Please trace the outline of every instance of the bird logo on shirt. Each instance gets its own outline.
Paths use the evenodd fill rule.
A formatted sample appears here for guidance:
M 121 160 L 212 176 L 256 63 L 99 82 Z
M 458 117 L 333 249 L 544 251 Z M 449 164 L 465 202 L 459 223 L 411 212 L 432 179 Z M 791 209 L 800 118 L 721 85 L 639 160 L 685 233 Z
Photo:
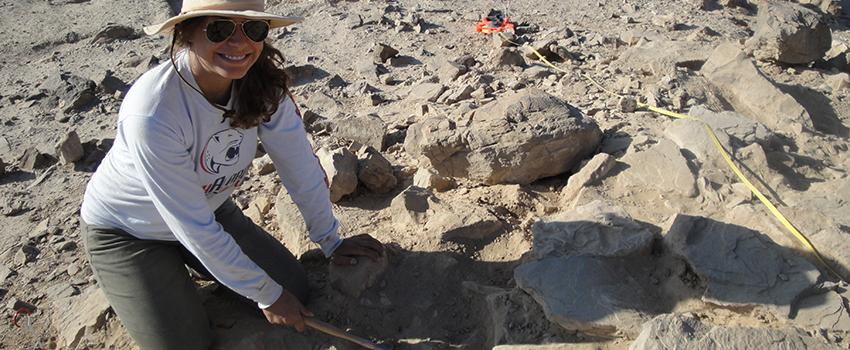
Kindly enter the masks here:
M 201 166 L 204 171 L 211 174 L 218 174 L 220 170 L 221 166 L 230 166 L 235 165 L 238 161 L 240 148 L 243 138 L 243 134 L 235 129 L 228 129 L 219 132 L 211 136 L 201 154 Z

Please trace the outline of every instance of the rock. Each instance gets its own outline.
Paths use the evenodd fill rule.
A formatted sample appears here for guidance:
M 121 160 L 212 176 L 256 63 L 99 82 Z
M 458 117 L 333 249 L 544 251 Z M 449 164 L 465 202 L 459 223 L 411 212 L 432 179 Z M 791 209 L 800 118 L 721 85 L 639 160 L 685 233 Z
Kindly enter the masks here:
M 399 51 L 390 46 L 386 44 L 380 43 L 376 43 L 373 49 L 374 57 L 374 61 L 377 63 L 384 63 L 391 58 L 398 56 Z
M 2 160 L 4 159 L 0 158 L 0 176 L 1 176 L 5 175 L 6 171 L 6 163 Z
M 754 34 L 746 43 L 748 50 L 752 50 L 755 58 L 759 60 L 772 61 L 790 64 L 806 64 L 823 57 L 826 52 L 831 48 L 832 40 L 830 30 L 826 23 L 821 20 L 821 15 L 814 11 L 794 2 L 774 1 L 760 3 L 758 14 L 758 19 Z
M 633 97 L 624 96 L 619 99 L 619 100 L 618 104 L 621 112 L 627 113 L 631 113 L 635 111 L 638 107 L 637 102 Z
M 547 258 L 522 264 L 514 270 L 514 277 L 518 287 L 530 294 L 542 307 L 547 318 L 568 330 L 581 332 L 593 335 L 608 336 L 618 333 L 630 337 L 636 337 L 643 323 L 649 320 L 653 312 L 651 306 L 657 304 L 657 299 L 632 277 L 634 273 L 627 270 L 636 266 L 636 262 L 624 259 L 584 256 L 547 257 Z
M 82 144 L 79 137 L 74 130 L 68 132 L 64 138 L 56 145 L 57 154 L 62 164 L 68 164 L 73 163 L 83 158 L 84 152 Z
M 309 239 L 306 223 L 297 206 L 292 200 L 284 186 L 280 190 L 275 200 L 275 207 L 279 229 L 274 237 L 279 240 L 295 257 L 299 257 L 314 247 Z
M 393 199 L 390 206 L 395 224 L 405 228 L 412 226 L 422 226 L 426 233 L 437 235 L 442 239 L 454 240 L 459 239 L 486 239 L 494 237 L 504 230 L 504 226 L 500 220 L 481 205 L 459 201 L 448 203 L 441 200 L 432 194 L 428 189 L 410 186 Z
M 257 174 L 263 176 L 261 175 L 266 175 L 275 172 L 276 168 L 271 158 L 268 154 L 266 154 L 258 158 L 252 159 L 252 167 Z
M 97 88 L 102 92 L 106 94 L 114 94 L 118 93 L 123 94 L 130 88 L 124 81 L 119 78 L 114 76 L 114 72 L 110 70 L 106 70 L 101 77 L 97 84 Z
M 397 180 L 393 172 L 393 168 L 389 161 L 373 148 L 368 147 L 357 154 L 357 177 L 359 181 L 371 191 L 377 193 L 385 193 L 394 189 L 397 184 Z
M 574 209 L 543 218 L 535 223 L 532 227 L 534 257 L 540 259 L 544 258 L 569 255 L 619 257 L 646 255 L 650 253 L 655 235 L 646 228 L 633 220 L 622 208 L 599 201 L 595 201 Z
M 629 152 L 620 160 L 630 166 L 618 176 L 619 183 L 625 186 L 634 187 L 653 188 L 661 192 L 672 193 L 688 197 L 693 197 L 697 196 L 696 179 L 677 145 L 668 139 L 661 139 L 658 143 L 641 152 Z
M 796 304 L 796 314 L 792 321 L 796 325 L 805 329 L 817 329 L 846 332 L 850 331 L 850 317 L 846 303 L 846 299 L 841 296 L 838 292 L 831 290 L 824 290 L 817 294 L 802 298 Z
M 781 130 L 795 134 L 805 130 L 814 130 L 812 120 L 806 109 L 791 96 L 782 91 L 763 75 L 747 57 L 733 44 L 721 44 L 713 52 L 701 71 L 708 80 L 719 89 L 723 97 L 739 112 L 761 123 L 774 130 Z
M 62 299 L 70 297 L 79 294 L 79 291 L 75 287 L 71 285 L 66 282 L 61 282 L 46 289 L 45 293 L 46 293 L 48 298 L 52 300 Z
M 453 179 L 441 176 L 431 169 L 425 168 L 419 168 L 414 175 L 413 182 L 413 186 L 431 189 L 439 192 L 443 192 L 454 188 L 456 185 Z
M 496 53 L 492 55 L 492 64 L 496 66 L 509 66 L 526 67 L 527 64 L 521 52 L 519 52 L 516 48 L 510 47 L 504 47 L 496 50 Z
M 827 78 L 827 84 L 829 85 L 833 92 L 837 92 L 841 91 L 846 90 L 850 87 L 850 74 L 846 73 L 841 73 L 832 75 Z
M 812 337 L 803 330 L 792 328 L 760 328 L 717 326 L 703 322 L 696 316 L 677 314 L 665 314 L 656 317 L 644 325 L 640 334 L 628 350 L 700 349 L 724 350 L 741 349 L 839 349 L 839 347 L 828 344 L 823 340 Z
M 340 266 L 334 263 L 329 264 L 329 281 L 332 287 L 346 295 L 355 298 L 359 298 L 362 293 L 367 289 L 373 286 L 378 282 L 388 266 L 388 259 L 385 253 L 376 262 L 366 257 L 358 258 L 356 264 L 349 266 Z
M 40 253 L 39 249 L 33 246 L 29 245 L 24 245 L 19 249 L 17 250 L 14 256 L 14 265 L 18 267 L 24 266 L 28 263 L 35 261 Z
M 383 73 L 379 66 L 380 65 L 375 64 L 372 59 L 361 59 L 355 64 L 354 69 L 360 76 L 369 81 L 377 81 L 379 76 L 379 75 Z
M 685 260 L 697 275 L 704 280 L 707 285 L 702 297 L 703 301 L 727 307 L 762 306 L 766 308 L 778 317 L 790 318 L 791 305 L 800 295 L 818 282 L 820 273 L 816 267 L 792 251 L 779 246 L 763 235 L 745 227 L 724 223 L 701 217 L 678 214 L 668 222 L 668 228 L 663 240 L 665 246 L 672 254 Z
M 327 77 L 329 74 L 325 71 L 311 64 L 306 64 L 304 65 L 294 65 L 288 66 L 284 69 L 289 78 L 292 87 L 308 84 Z
M 581 168 L 577 173 L 570 176 L 568 180 L 567 184 L 561 192 L 561 203 L 563 204 L 572 200 L 583 187 L 596 183 L 606 176 L 616 163 L 614 157 L 606 153 L 598 153 Z
M 132 40 L 141 37 L 141 33 L 136 30 L 136 28 L 126 26 L 112 23 L 109 23 L 97 33 L 91 41 L 92 44 L 105 44 L 120 40 Z
M 826 53 L 824 57 L 831 66 L 839 70 L 839 71 L 850 72 L 850 46 L 844 43 L 840 42 L 834 41 L 832 46 L 830 50 Z
M 527 184 L 541 178 L 560 174 L 574 167 L 578 161 L 595 150 L 601 138 L 601 132 L 595 123 L 576 109 L 557 98 L 535 89 L 526 89 L 487 104 L 474 111 L 473 122 L 468 126 L 458 126 L 453 121 L 440 117 L 429 118 L 409 126 L 403 148 L 407 153 L 427 163 L 441 175 L 456 178 L 465 178 L 490 185 L 504 183 Z
M 421 101 L 436 102 L 437 100 L 447 89 L 445 85 L 437 83 L 422 83 L 412 88 L 410 93 L 408 96 L 408 100 L 413 101 Z
M 346 148 L 339 148 L 331 151 L 323 147 L 319 149 L 316 155 L 319 159 L 320 163 L 326 174 L 329 183 L 330 197 L 332 202 L 336 203 L 344 196 L 352 193 L 356 190 L 358 182 L 357 176 L 358 158 Z
M 705 47 L 705 43 L 690 41 L 671 41 L 666 39 L 647 42 L 646 44 L 638 44 L 626 50 L 617 60 L 618 66 L 648 72 L 657 77 L 661 77 L 675 74 L 677 67 L 686 68 L 692 70 L 699 70 L 708 57 L 710 51 Z
M 110 306 L 103 292 L 98 288 L 92 286 L 80 295 L 61 299 L 54 301 L 54 310 L 58 310 L 52 314 L 52 323 L 59 333 L 58 338 L 58 345 L 62 348 L 74 349 L 79 341 L 86 335 L 92 334 L 106 325 L 106 317 L 109 310 Z
M 377 150 L 384 150 L 386 139 L 386 131 L 387 127 L 384 121 L 376 115 L 371 114 L 361 116 L 340 118 L 332 120 L 333 135 L 339 138 L 357 142 L 359 144 L 371 147 Z
M 8 278 L 14 274 L 14 271 L 7 267 L 6 265 L 0 264 L 0 284 L 1 284 L 5 283 Z
M 464 85 L 462 86 L 448 91 L 440 97 L 445 97 L 445 103 L 448 104 L 454 104 L 454 103 L 469 99 L 472 97 L 472 93 L 476 89 L 470 85 Z
M 18 160 L 19 168 L 23 170 L 32 172 L 36 169 L 39 169 L 47 167 L 50 161 L 49 157 L 45 154 L 41 153 L 37 148 L 33 147 L 28 147 L 23 153 Z
M 765 147 L 772 148 L 778 146 L 780 143 L 779 137 L 771 131 L 764 125 L 735 112 L 729 111 L 714 112 L 702 106 L 695 106 L 688 111 L 689 115 L 700 118 L 715 130 L 721 132 L 729 137 L 729 144 L 734 148 L 742 147 L 753 143 L 757 143 Z M 695 142 L 692 138 L 691 143 Z
M 460 76 L 467 72 L 467 67 L 452 61 L 445 61 L 438 67 L 437 72 L 437 76 L 439 77 L 439 81 L 445 84 L 450 83 L 455 80 Z
M 349 83 L 342 78 L 342 77 L 337 74 L 334 74 L 327 82 L 327 87 L 333 89 L 339 88 L 343 88 L 349 85 Z
M 63 74 L 59 77 L 62 81 L 54 92 L 60 99 L 60 106 L 65 113 L 78 112 L 84 109 L 96 100 L 95 94 L 96 86 L 95 82 L 91 80 L 68 74 Z

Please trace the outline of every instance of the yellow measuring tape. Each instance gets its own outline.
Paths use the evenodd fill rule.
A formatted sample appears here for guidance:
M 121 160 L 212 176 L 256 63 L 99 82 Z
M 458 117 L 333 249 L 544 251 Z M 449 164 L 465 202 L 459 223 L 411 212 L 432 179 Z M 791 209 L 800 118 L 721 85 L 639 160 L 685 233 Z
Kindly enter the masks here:
M 732 158 L 722 145 L 713 129 L 704 121 L 700 118 L 684 114 L 673 112 L 662 108 L 651 106 L 645 103 L 637 102 L 638 108 L 646 109 L 653 112 L 673 118 L 691 120 L 701 123 L 712 141 L 715 147 L 731 170 L 735 173 L 739 180 L 748 187 L 751 192 L 763 203 L 774 216 L 807 250 L 811 252 L 824 267 L 838 280 L 845 281 L 843 277 L 831 267 L 809 239 L 796 228 L 760 190 L 753 185 L 734 162 Z M 562 73 L 570 74 L 571 72 L 562 69 L 554 65 L 535 49 L 531 47 L 532 52 L 543 62 L 548 66 Z M 579 75 L 588 80 L 603 91 L 613 96 L 620 97 L 624 97 L 607 89 L 592 78 L 579 73 Z M 504 39 L 518 46 L 519 45 L 500 33 Z

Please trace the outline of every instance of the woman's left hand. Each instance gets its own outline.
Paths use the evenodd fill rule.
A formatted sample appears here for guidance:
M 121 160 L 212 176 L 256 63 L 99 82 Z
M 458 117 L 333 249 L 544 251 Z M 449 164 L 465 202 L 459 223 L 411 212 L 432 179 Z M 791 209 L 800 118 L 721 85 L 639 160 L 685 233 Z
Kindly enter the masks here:
M 367 257 L 375 262 L 384 255 L 384 247 L 382 243 L 368 234 L 361 234 L 349 238 L 345 238 L 341 244 L 334 252 L 331 257 L 331 261 L 336 265 L 345 266 L 356 265 L 358 257 Z

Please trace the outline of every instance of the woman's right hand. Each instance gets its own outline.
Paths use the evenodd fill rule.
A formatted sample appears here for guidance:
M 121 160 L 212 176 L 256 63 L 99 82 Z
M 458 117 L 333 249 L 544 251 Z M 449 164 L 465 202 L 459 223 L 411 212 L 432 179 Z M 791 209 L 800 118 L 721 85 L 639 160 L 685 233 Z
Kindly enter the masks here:
M 271 324 L 280 325 L 292 326 L 299 332 L 303 332 L 305 328 L 304 317 L 314 317 L 312 312 L 305 307 L 293 294 L 286 290 L 284 290 L 280 297 L 269 307 L 262 310 L 264 315 Z

